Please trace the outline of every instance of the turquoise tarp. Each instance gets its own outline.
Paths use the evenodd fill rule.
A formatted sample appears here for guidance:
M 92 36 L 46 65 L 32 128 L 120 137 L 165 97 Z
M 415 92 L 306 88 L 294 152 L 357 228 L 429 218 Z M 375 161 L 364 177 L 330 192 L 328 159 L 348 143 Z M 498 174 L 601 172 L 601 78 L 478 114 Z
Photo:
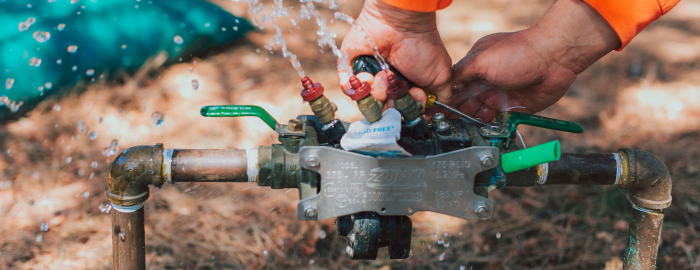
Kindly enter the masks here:
M 148 58 L 162 51 L 168 52 L 170 62 L 176 59 L 187 49 L 187 54 L 224 44 L 239 38 L 252 28 L 246 20 L 234 16 L 207 2 L 199 0 L 147 0 L 135 1 L 113 0 L 0 0 L 0 95 L 24 104 L 17 112 L 8 114 L 10 108 L 7 103 L 0 113 L 0 119 L 16 118 L 43 98 L 69 88 L 82 79 L 90 80 L 102 74 L 110 74 L 121 68 L 131 73 L 138 69 Z M 13 86 L 7 89 L 11 81 Z

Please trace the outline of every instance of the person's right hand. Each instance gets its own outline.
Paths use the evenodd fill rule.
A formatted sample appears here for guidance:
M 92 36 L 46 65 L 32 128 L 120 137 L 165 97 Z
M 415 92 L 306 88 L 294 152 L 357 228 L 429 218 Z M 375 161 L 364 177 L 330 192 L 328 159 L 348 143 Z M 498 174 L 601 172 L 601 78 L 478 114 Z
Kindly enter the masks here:
M 343 39 L 341 50 L 347 54 L 350 61 L 359 56 L 373 54 L 370 46 L 364 34 L 362 28 L 375 44 L 381 56 L 408 79 L 413 82 L 419 87 L 424 87 L 437 93 L 439 97 L 449 98 L 451 79 L 451 60 L 438 33 L 435 13 L 414 12 L 393 7 L 379 0 L 367 0 L 355 24 Z M 378 100 L 384 102 L 386 98 L 387 81 L 385 72 L 381 72 L 374 77 L 369 74 L 362 74 L 357 77 L 362 81 L 370 82 L 372 86 L 372 95 Z M 339 70 L 339 80 L 342 90 L 346 93 L 351 87 L 348 82 L 351 75 Z M 414 97 L 425 105 L 426 96 L 421 89 L 415 87 L 409 91 Z M 338 63 L 342 65 L 349 65 L 352 63 Z

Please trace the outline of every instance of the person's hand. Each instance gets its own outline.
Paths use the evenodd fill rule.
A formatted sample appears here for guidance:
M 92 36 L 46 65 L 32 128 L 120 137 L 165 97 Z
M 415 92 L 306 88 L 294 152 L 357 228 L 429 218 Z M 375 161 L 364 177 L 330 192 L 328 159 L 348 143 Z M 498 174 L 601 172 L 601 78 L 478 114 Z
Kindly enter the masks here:
M 440 95 L 449 91 L 451 82 L 451 67 L 452 62 L 440 38 L 437 28 L 435 13 L 425 13 L 403 10 L 389 5 L 379 0 L 367 0 L 355 24 L 343 39 L 341 51 L 348 54 L 349 62 L 361 55 L 373 55 L 371 47 L 366 38 L 364 32 L 373 40 L 381 56 L 417 86 L 429 89 Z M 358 75 L 358 79 L 372 84 L 372 94 L 377 100 L 385 102 L 386 98 L 387 81 L 385 72 L 381 72 L 375 76 L 367 73 Z M 339 80 L 341 87 L 345 93 L 351 88 L 348 81 L 352 74 L 339 70 Z M 425 105 L 425 94 L 420 88 L 414 88 L 409 91 L 414 97 Z M 349 65 L 352 63 L 339 63 L 339 65 Z
M 453 87 L 452 96 L 448 103 L 467 114 L 486 121 L 493 120 L 500 111 L 516 111 L 534 113 L 541 111 L 557 102 L 567 91 L 578 75 L 605 54 L 620 46 L 620 41 L 614 31 L 596 11 L 582 1 L 568 0 L 561 0 L 556 2 L 543 18 L 534 27 L 518 32 L 493 34 L 478 40 L 465 57 L 453 66 Z

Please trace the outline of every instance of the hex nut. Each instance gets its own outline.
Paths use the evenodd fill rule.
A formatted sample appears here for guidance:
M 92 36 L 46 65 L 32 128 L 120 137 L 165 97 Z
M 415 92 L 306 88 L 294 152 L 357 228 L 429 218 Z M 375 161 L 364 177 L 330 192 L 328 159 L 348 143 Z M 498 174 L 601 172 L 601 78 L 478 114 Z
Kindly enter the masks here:
M 309 156 L 306 160 L 307 165 L 311 167 L 315 167 L 319 166 L 319 161 L 317 157 L 315 156 Z
M 476 211 L 476 213 L 479 217 L 484 218 L 488 216 L 488 208 L 485 206 L 479 206 Z
M 287 126 L 287 129 L 291 131 L 299 131 L 303 130 L 303 126 L 301 121 L 297 119 L 290 119 Z
M 315 217 L 317 214 L 316 208 L 310 206 L 305 209 L 305 216 L 309 218 Z
M 432 120 L 435 121 L 441 121 L 445 119 L 445 115 L 441 113 L 437 113 L 433 116 Z
M 481 162 L 483 166 L 487 167 L 491 167 L 493 165 L 494 161 L 493 157 L 490 155 L 485 155 L 481 157 Z

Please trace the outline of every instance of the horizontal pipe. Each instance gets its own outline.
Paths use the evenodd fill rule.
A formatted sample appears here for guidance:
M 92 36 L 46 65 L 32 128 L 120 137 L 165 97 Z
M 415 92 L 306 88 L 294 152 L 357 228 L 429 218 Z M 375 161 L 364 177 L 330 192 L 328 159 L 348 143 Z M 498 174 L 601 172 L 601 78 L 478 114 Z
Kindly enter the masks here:
M 165 159 L 164 175 L 168 175 L 167 171 L 169 166 L 169 174 L 171 182 L 246 182 L 250 181 L 257 176 L 257 171 L 251 172 L 253 178 L 249 178 L 248 169 L 249 157 L 254 158 L 253 167 L 257 167 L 257 150 L 221 149 L 172 149 L 170 160 Z
M 506 186 L 523 187 L 532 186 L 536 184 L 571 185 L 615 185 L 619 180 L 623 171 L 622 160 L 618 154 L 578 154 L 566 153 L 561 155 L 560 160 L 547 163 L 525 170 L 518 171 L 506 174 Z

